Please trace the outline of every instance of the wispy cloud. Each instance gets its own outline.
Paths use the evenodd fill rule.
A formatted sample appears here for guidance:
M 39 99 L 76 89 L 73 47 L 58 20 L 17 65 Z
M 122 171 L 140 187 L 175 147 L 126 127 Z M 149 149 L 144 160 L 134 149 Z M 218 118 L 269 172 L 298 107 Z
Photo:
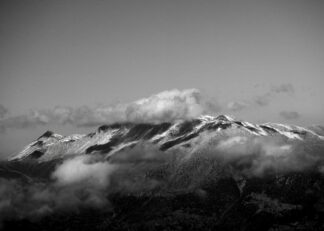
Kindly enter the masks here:
M 227 104 L 227 108 L 232 111 L 234 112 L 241 111 L 247 108 L 248 106 L 249 108 L 249 103 L 240 101 L 232 101 L 234 102 L 230 102 Z
M 236 101 L 230 102 L 227 106 L 228 109 L 232 111 L 240 111 L 253 107 L 264 107 L 268 106 L 277 95 L 293 95 L 295 91 L 293 85 L 291 84 L 280 84 L 282 85 L 272 86 L 269 90 L 262 94 L 254 96 L 252 99 L 244 101 Z
M 294 111 L 281 111 L 279 114 L 281 117 L 287 120 L 294 120 L 299 118 L 300 116 L 300 114 L 298 112 Z
M 322 125 L 312 125 L 314 126 L 310 126 L 309 128 L 318 134 L 322 136 L 324 136 L 324 126 Z
M 270 92 L 273 93 L 279 93 L 277 94 L 282 93 L 293 94 L 295 92 L 294 88 L 292 84 L 280 84 L 282 85 L 274 86 L 272 87 Z
M 290 95 L 294 94 L 294 88 L 292 84 L 283 84 L 276 86 L 272 86 L 270 90 L 267 92 L 261 95 L 259 95 L 255 97 L 254 102 L 255 105 L 263 107 L 264 106 L 268 106 L 276 95 L 281 94 L 286 94 Z
M 0 119 L 5 117 L 5 116 L 8 112 L 7 108 L 5 107 L 1 104 L 0 105 Z

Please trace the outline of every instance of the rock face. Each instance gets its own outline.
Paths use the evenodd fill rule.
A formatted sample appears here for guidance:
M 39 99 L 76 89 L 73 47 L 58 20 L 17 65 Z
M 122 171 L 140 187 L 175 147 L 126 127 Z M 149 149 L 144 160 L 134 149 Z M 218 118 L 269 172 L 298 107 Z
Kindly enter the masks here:
M 125 123 L 100 126 L 95 132 L 83 135 L 62 136 L 48 131 L 7 161 L 0 163 L 0 226 L 5 230 L 25 229 L 30 230 L 230 230 L 324 230 L 324 138 L 313 131 L 302 127 L 273 123 L 257 124 L 236 120 L 224 114 L 217 117 L 203 116 L 192 120 L 158 124 L 137 124 Z M 110 175 L 108 180 L 102 172 Z M 64 176 L 63 182 L 60 176 Z

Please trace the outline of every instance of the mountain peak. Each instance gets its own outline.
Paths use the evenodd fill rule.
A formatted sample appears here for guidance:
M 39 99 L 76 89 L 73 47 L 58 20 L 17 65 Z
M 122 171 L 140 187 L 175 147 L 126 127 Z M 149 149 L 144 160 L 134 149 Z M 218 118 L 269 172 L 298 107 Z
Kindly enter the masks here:
M 219 120 L 217 121 L 223 121 L 232 122 L 236 120 L 232 117 L 228 115 L 220 114 L 222 115 L 218 115 L 217 117 L 209 115 L 203 115 L 199 117 L 199 119 L 207 122 L 215 121 Z
M 63 138 L 63 136 L 59 134 L 54 133 L 53 131 L 47 130 L 45 133 L 40 136 L 37 140 L 41 140 L 51 138 L 59 139 Z
M 50 137 L 55 133 L 49 130 L 48 129 L 45 133 L 40 136 L 37 140 L 40 140 L 42 138 L 46 138 Z
M 224 115 L 219 115 L 219 117 L 218 115 L 216 119 L 218 120 L 229 121 L 229 122 L 234 121 L 234 118 L 230 117 L 232 116 Z

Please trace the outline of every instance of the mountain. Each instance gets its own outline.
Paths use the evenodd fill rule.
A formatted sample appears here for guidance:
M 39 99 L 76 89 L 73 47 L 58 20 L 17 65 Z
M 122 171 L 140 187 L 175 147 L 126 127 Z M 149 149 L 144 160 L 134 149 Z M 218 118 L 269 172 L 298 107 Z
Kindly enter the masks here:
M 211 116 L 206 115 L 195 119 L 156 124 L 134 123 L 119 123 L 100 126 L 94 133 L 63 136 L 49 130 L 7 161 L 0 162 L 0 229 L 7 230 L 185 230 L 243 230 L 247 231 L 260 230 L 324 230 L 324 137 L 317 133 L 316 129 L 276 123 L 255 124 L 235 119 L 227 115 Z
M 273 123 L 267 123 L 258 125 L 243 121 L 236 120 L 226 115 L 222 115 L 215 117 L 206 115 L 195 119 L 171 123 L 151 124 L 139 124 L 125 123 L 106 125 L 101 126 L 95 132 L 84 135 L 74 134 L 75 135 L 64 136 L 47 131 L 35 141 L 28 145 L 19 153 L 10 158 L 10 160 L 37 159 L 39 162 L 62 158 L 72 155 L 77 155 L 99 153 L 108 158 L 116 153 L 128 148 L 133 147 L 140 142 L 150 143 L 158 146 L 161 151 L 178 148 L 183 149 L 187 152 L 192 152 L 196 150 L 197 146 L 201 145 L 209 140 L 218 140 L 225 136 L 274 137 L 278 137 L 290 140 L 304 140 L 309 139 L 320 140 L 324 140 L 324 137 L 317 134 L 312 130 L 296 126 Z

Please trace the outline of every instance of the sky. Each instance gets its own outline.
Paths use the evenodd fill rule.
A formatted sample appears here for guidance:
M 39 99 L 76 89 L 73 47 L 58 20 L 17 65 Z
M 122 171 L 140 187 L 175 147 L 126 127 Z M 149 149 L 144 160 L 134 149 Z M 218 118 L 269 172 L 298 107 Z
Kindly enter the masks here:
M 170 119 L 189 118 L 202 113 L 220 114 L 225 113 L 255 123 L 271 121 L 303 125 L 324 124 L 324 90 L 324 2 L 319 0 L 231 1 L 150 0 L 146 1 L 60 0 L 51 1 L 31 0 L 22 1 L 2 0 L 0 6 L 0 151 L 5 156 L 18 151 L 48 129 L 63 134 L 92 132 L 100 123 L 129 120 L 139 122 L 145 117 L 150 123 Z

